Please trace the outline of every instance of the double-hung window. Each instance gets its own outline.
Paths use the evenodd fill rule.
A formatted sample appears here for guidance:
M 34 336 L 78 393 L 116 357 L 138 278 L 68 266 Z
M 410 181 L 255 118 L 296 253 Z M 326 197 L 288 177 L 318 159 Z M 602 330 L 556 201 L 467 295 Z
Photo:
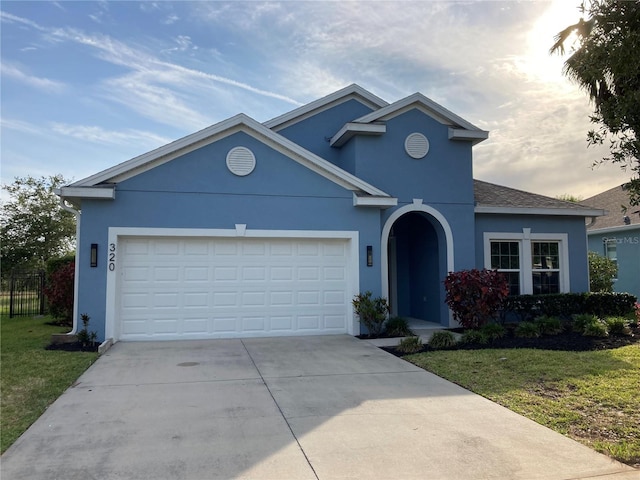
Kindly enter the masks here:
M 524 229 L 522 233 L 484 233 L 485 257 L 485 267 L 497 270 L 504 273 L 507 279 L 511 295 L 524 294 L 544 294 L 557 293 L 569 291 L 568 244 L 567 234 L 532 234 L 529 229 Z
M 516 295 L 520 294 L 520 242 L 516 241 L 491 241 L 490 247 L 491 251 L 491 269 L 497 269 L 505 275 L 508 282 L 510 295 Z

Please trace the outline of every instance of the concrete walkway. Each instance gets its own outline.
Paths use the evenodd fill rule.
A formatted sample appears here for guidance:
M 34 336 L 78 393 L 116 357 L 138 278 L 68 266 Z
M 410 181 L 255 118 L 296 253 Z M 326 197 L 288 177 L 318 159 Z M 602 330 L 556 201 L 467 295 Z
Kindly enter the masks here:
M 575 479 L 580 478 L 639 479 L 640 473 L 459 387 L 350 336 L 321 337 L 137 343 L 119 343 L 107 352 L 1 457 L 1 480 L 30 479 L 261 479 Z

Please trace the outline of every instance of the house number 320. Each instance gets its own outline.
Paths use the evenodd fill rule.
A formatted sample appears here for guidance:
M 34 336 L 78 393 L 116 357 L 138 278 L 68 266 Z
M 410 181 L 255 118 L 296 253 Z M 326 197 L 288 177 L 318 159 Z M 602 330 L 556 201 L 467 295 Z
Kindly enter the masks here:
M 115 270 L 116 250 L 116 246 L 114 243 L 110 243 L 109 245 L 108 262 L 108 267 L 109 271 L 113 271 Z

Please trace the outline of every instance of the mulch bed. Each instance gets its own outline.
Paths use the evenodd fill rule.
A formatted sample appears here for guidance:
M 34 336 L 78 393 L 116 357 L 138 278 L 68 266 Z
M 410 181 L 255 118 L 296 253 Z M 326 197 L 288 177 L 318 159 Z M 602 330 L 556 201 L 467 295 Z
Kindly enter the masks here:
M 527 348 L 550 350 L 575 351 L 587 351 L 613 349 L 629 345 L 640 345 L 640 328 L 636 327 L 631 329 L 631 335 L 611 335 L 607 337 L 589 337 L 569 330 L 557 335 L 544 336 L 537 338 L 523 338 L 515 337 L 510 329 L 504 338 L 495 340 L 488 344 L 471 344 L 459 345 L 451 349 L 459 350 L 496 349 Z M 399 351 L 394 347 L 381 347 L 386 351 L 400 357 L 408 354 Z M 417 353 L 435 351 L 431 347 L 425 345 Z
M 99 343 L 90 344 L 86 345 L 79 342 L 71 342 L 69 343 L 62 343 L 50 344 L 45 347 L 46 350 L 55 350 L 62 351 L 79 352 L 77 351 L 86 352 L 98 352 Z

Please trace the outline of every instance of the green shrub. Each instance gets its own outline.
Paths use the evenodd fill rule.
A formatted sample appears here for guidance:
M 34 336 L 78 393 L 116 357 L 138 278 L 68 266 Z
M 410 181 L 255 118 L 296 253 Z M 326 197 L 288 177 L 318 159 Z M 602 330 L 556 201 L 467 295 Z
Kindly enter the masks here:
M 617 274 L 617 266 L 616 262 L 593 251 L 589 251 L 588 254 L 589 269 L 590 291 L 593 292 L 613 292 L 613 281 Z
M 452 332 L 446 331 L 435 331 L 432 335 L 428 342 L 429 346 L 434 349 L 443 349 L 450 348 L 456 345 L 456 341 L 455 337 Z
M 524 321 L 518 324 L 514 332 L 516 337 L 525 338 L 538 338 L 540 335 L 540 331 L 538 325 L 533 322 Z
M 480 330 L 466 330 L 462 335 L 459 341 L 460 344 L 479 344 L 483 345 L 489 343 L 489 338 Z
M 608 332 L 613 335 L 630 335 L 631 331 L 629 327 L 629 323 L 627 319 L 623 317 L 606 317 L 604 320 L 607 327 Z
M 595 315 L 589 314 L 577 314 L 572 317 L 572 327 L 573 331 L 580 333 L 584 333 L 585 329 L 590 325 L 598 322 L 600 320 Z
M 593 314 L 601 317 L 612 316 L 624 316 L 634 311 L 634 305 L 637 300 L 634 295 L 619 293 L 597 292 L 595 293 L 571 293 L 536 295 L 517 295 L 507 297 L 503 303 L 503 315 L 513 314 L 523 321 L 528 321 L 540 315 L 555 316 L 565 319 L 570 319 L 573 314 Z
M 637 302 L 634 306 L 634 310 L 633 312 L 629 314 L 630 320 L 631 319 L 630 323 L 629 323 L 631 327 L 638 327 L 640 324 L 640 302 Z
M 562 323 L 558 317 L 544 315 L 536 318 L 534 322 L 538 327 L 540 333 L 544 335 L 556 335 L 562 332 L 563 328 Z
M 412 336 L 407 338 L 401 339 L 399 343 L 396 348 L 399 351 L 403 353 L 413 353 L 417 352 L 421 350 L 423 346 L 422 341 L 419 336 Z
M 397 337 L 412 336 L 414 335 L 413 331 L 409 328 L 407 320 L 403 318 L 399 317 L 393 317 L 388 319 L 385 325 L 385 331 L 388 336 L 393 337 Z
M 386 298 L 378 297 L 372 299 L 372 292 L 368 291 L 363 294 L 358 294 L 352 301 L 352 303 L 361 323 L 366 327 L 370 336 L 375 337 L 379 336 L 382 330 L 385 321 L 389 312 L 389 307 Z
M 64 262 L 58 263 L 56 269 L 49 274 L 44 291 L 48 304 L 48 309 L 51 316 L 59 320 L 61 324 L 69 326 L 73 325 L 75 263 L 72 259 L 71 262 Z
M 607 325 L 601 320 L 598 319 L 594 322 L 590 323 L 585 326 L 583 333 L 584 336 L 603 337 L 609 336 L 608 335 Z
M 486 337 L 487 340 L 490 341 L 496 340 L 502 338 L 506 335 L 506 329 L 501 325 L 497 323 L 490 323 L 481 327 L 480 330 L 481 334 Z

